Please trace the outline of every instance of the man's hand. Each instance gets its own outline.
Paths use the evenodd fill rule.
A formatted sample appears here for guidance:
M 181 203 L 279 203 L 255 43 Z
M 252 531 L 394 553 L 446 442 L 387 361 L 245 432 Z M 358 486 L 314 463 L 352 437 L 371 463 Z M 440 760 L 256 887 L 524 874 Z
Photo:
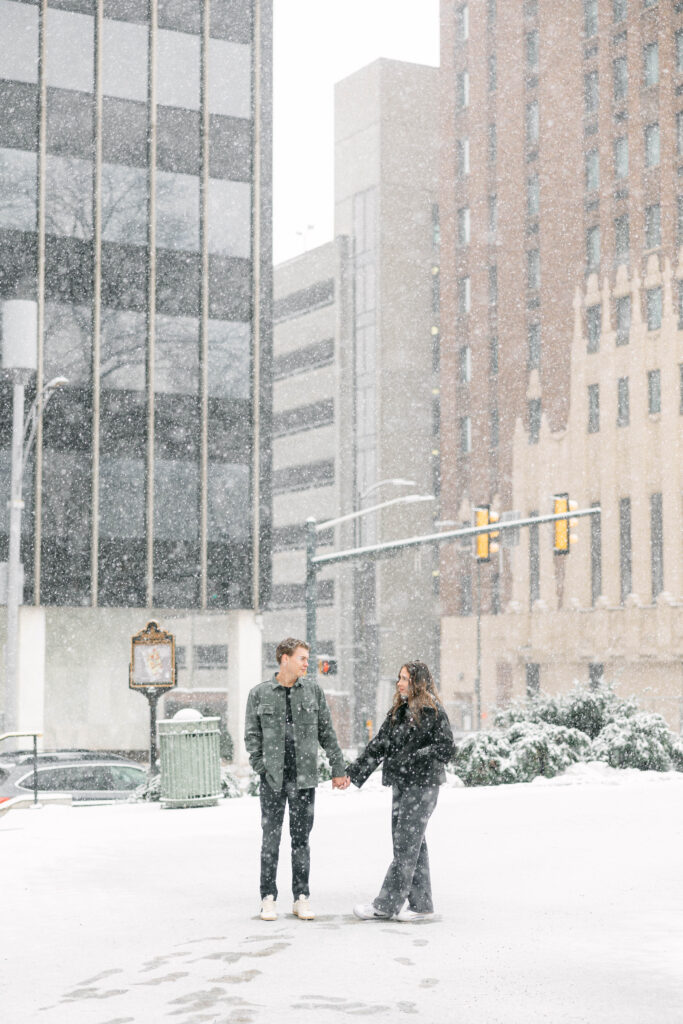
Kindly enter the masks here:
M 347 788 L 350 784 L 350 778 L 347 776 L 341 776 L 339 777 L 333 777 L 332 782 L 333 788 L 343 790 Z

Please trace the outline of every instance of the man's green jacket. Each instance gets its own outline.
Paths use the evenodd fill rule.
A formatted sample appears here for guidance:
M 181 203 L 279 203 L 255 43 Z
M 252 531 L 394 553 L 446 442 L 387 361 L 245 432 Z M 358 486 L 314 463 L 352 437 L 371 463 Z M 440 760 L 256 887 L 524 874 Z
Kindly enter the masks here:
M 344 776 L 346 771 L 345 761 L 337 740 L 324 692 L 318 684 L 307 678 L 300 678 L 291 689 L 291 703 L 296 754 L 297 788 L 312 788 L 318 785 L 318 745 L 322 747 L 328 757 L 333 777 Z M 274 675 L 250 691 L 247 704 L 245 728 L 245 743 L 252 769 L 259 775 L 265 774 L 269 786 L 278 791 L 282 788 L 284 771 L 286 694 Z

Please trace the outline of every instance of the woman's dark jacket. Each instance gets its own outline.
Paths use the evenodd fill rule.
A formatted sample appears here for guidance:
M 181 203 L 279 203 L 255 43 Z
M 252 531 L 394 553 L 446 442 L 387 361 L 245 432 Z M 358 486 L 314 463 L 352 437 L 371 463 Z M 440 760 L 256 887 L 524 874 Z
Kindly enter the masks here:
M 353 783 L 360 788 L 379 764 L 383 764 L 382 783 L 387 786 L 399 785 L 434 786 L 446 782 L 444 765 L 452 759 L 455 753 L 455 746 L 448 716 L 440 704 L 437 709 L 422 708 L 419 717 L 410 711 L 407 702 L 400 705 L 395 714 L 389 712 L 379 731 L 355 761 L 347 767 L 347 773 Z

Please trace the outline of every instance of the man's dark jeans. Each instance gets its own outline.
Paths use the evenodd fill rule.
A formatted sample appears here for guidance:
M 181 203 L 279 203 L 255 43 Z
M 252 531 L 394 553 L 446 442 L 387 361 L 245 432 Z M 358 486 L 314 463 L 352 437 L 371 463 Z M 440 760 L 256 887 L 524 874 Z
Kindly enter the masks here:
M 423 913 L 432 913 L 433 909 L 428 854 L 425 833 L 427 825 L 438 799 L 439 787 L 403 786 L 394 785 L 392 805 L 392 833 L 394 858 L 387 872 L 379 895 L 373 902 L 376 909 L 389 916 L 396 914 L 407 898 L 411 909 Z
M 292 889 L 295 900 L 301 895 L 309 896 L 309 880 L 310 858 L 309 838 L 314 818 L 315 788 L 297 789 L 295 782 L 286 782 L 279 792 L 272 789 L 265 780 L 265 776 L 261 776 L 260 795 L 262 834 L 260 886 L 261 898 L 272 894 L 277 900 L 277 871 L 280 845 L 285 806 L 289 803 L 289 823 L 291 842 L 292 876 Z

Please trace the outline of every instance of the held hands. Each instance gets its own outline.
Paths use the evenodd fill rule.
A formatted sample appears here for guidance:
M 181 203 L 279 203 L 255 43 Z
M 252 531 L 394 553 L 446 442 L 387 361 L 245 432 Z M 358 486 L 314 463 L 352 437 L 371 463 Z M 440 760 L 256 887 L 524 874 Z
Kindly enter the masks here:
M 347 788 L 350 784 L 350 778 L 347 776 L 342 776 L 338 777 L 333 777 L 332 782 L 333 789 L 338 789 L 343 790 Z

